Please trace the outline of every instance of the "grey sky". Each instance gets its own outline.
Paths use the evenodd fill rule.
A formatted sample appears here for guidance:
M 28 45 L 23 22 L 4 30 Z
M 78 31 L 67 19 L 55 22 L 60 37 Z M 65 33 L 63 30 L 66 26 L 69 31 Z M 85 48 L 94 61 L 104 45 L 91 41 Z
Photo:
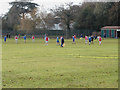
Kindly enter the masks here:
M 34 2 L 40 5 L 39 8 L 43 7 L 44 7 L 45 10 L 48 10 L 49 8 L 53 8 L 56 6 L 54 5 L 59 6 L 68 2 L 73 2 L 75 4 L 79 4 L 79 3 L 84 1 L 82 0 L 34 0 L 31 2 Z M 0 0 L 0 15 L 7 13 L 10 8 L 9 2 L 16 1 L 14 0 L 4 0 L 2 1 Z M 44 8 L 42 8 L 42 9 L 43 9 Z
M 78 4 L 84 2 L 82 1 L 89 2 L 97 2 L 95 1 L 100 2 L 116 2 L 120 1 L 120 0 L 35 0 L 31 1 L 34 2 L 40 5 L 39 7 L 40 9 L 42 5 L 43 6 L 45 7 L 41 9 L 48 10 L 49 8 L 53 8 L 56 6 L 54 5 L 59 6 L 61 5 L 69 2 L 73 2 L 74 4 Z M 7 13 L 10 8 L 9 2 L 16 1 L 14 0 L 0 0 L 0 16 L 3 14 Z

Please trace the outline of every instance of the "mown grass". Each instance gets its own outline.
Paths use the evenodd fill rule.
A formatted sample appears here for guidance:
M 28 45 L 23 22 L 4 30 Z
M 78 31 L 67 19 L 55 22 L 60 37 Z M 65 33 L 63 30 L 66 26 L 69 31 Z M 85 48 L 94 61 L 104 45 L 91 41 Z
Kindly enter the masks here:
M 19 39 L 17 44 L 16 44 L 14 39 L 10 39 L 6 42 L 8 43 L 3 43 L 2 48 L 2 76 L 3 88 L 117 88 L 118 86 L 118 40 L 116 39 L 106 39 L 102 41 L 102 45 L 100 47 L 97 39 L 93 44 L 89 45 L 85 45 L 85 41 L 83 40 L 77 39 L 77 40 L 76 44 L 72 44 L 72 40 L 71 39 L 65 40 L 65 47 L 63 48 L 56 46 L 56 40 L 54 39 L 50 39 L 49 44 L 50 45 L 46 46 L 43 39 L 36 39 L 34 44 L 31 39 L 27 39 L 27 43 L 25 44 L 23 40 L 24 39 Z

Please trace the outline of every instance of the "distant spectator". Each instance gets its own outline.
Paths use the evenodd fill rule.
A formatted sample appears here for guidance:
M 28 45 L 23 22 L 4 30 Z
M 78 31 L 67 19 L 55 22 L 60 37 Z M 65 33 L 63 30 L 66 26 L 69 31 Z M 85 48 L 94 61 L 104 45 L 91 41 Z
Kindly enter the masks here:
M 10 38 L 10 32 L 8 35 L 8 38 Z
M 20 34 L 18 35 L 19 37 L 20 39 Z
M 7 37 L 8 39 L 8 34 L 6 35 Z
M 106 38 L 106 33 L 104 33 L 104 38 Z

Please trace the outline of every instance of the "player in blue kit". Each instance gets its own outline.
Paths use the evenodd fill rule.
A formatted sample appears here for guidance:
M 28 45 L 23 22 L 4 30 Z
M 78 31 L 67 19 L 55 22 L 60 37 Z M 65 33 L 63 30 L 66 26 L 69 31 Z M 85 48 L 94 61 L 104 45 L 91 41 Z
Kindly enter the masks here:
M 26 43 L 26 35 L 22 38 L 24 38 L 24 43 Z
M 89 46 L 91 43 L 91 37 L 89 35 Z
M 56 43 L 57 46 L 60 45 L 59 38 L 58 36 L 57 39 L 57 45 Z
M 4 36 L 4 42 L 6 43 L 7 38 L 8 37 Z
M 72 39 L 73 39 L 73 43 L 75 43 L 75 39 L 73 34 Z

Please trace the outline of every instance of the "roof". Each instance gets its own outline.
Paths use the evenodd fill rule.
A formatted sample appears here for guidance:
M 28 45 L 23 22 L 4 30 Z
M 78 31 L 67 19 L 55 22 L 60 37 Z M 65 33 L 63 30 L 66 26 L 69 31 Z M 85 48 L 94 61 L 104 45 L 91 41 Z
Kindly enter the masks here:
M 59 16 L 55 16 L 54 18 L 61 18 Z
M 105 26 L 100 29 L 120 29 L 120 26 Z

